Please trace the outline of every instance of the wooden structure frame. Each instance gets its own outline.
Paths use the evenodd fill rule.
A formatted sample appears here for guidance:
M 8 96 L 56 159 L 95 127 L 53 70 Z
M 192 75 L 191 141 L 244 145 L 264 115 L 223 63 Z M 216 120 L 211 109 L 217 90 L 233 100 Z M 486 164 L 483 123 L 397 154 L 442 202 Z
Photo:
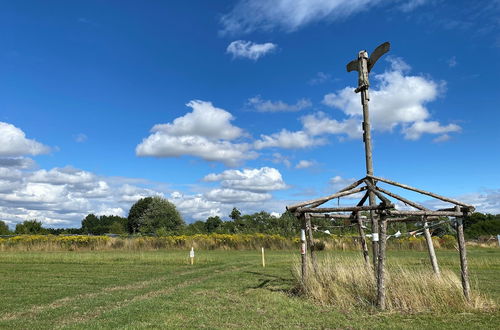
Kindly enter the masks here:
M 375 273 L 377 285 L 377 305 L 381 310 L 385 310 L 385 275 L 387 228 L 387 222 L 407 221 L 424 222 L 424 233 L 433 270 L 438 277 L 440 272 L 427 222 L 444 217 L 455 217 L 457 237 L 460 257 L 462 287 L 466 299 L 470 301 L 470 288 L 464 235 L 463 230 L 463 220 L 476 209 L 473 206 L 456 200 L 373 175 L 370 126 L 368 106 L 369 98 L 368 90 L 369 86 L 368 75 L 377 60 L 390 49 L 390 44 L 386 42 L 375 49 L 369 58 L 367 51 L 360 51 L 356 60 L 350 62 L 347 66 L 347 71 L 358 71 L 358 88 L 354 91 L 361 94 L 361 101 L 363 108 L 363 139 L 365 146 L 366 176 L 331 195 L 287 206 L 287 210 L 293 213 L 301 222 L 301 232 L 302 276 L 304 280 L 307 275 L 308 251 L 314 268 L 316 268 L 316 261 L 312 222 L 314 218 L 344 219 L 356 224 L 361 238 L 361 246 L 366 263 L 370 265 L 368 247 L 365 237 L 363 221 L 359 213 L 365 211 L 369 212 L 372 230 L 372 244 L 373 266 Z M 416 192 L 451 204 L 449 208 L 431 210 L 419 204 L 378 186 L 380 182 L 409 191 Z M 355 206 L 343 206 L 329 207 L 324 205 L 332 200 L 365 192 Z M 397 209 L 394 200 L 408 205 L 407 209 Z

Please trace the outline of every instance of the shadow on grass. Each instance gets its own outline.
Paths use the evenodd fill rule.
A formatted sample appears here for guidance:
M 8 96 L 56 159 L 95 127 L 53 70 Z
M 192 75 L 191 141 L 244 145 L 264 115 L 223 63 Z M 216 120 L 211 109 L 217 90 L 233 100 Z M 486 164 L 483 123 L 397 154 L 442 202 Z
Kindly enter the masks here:
M 285 277 L 253 271 L 246 271 L 246 273 L 260 276 L 259 277 L 259 283 L 255 286 L 250 286 L 245 289 L 264 289 L 268 290 L 272 292 L 279 292 L 294 296 L 297 295 L 297 290 L 295 281 L 291 278 L 283 278 Z

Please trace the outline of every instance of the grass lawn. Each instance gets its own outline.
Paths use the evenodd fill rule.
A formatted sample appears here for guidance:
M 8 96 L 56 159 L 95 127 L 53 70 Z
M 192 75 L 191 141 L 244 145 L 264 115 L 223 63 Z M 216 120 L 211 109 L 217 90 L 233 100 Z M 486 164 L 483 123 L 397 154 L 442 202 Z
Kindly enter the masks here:
M 144 327 L 165 328 L 382 328 L 435 328 L 500 329 L 500 312 L 480 313 L 446 313 L 437 315 L 429 313 L 409 315 L 398 313 L 370 313 L 363 311 L 343 311 L 331 306 L 320 306 L 288 292 L 294 285 L 291 270 L 292 263 L 298 259 L 297 251 L 266 251 L 266 269 L 260 266 L 260 251 L 197 251 L 195 265 L 188 265 L 188 251 L 166 251 L 134 252 L 106 251 L 102 252 L 0 252 L 0 328 L 140 328 Z M 469 249 L 469 263 L 473 287 L 493 299 L 500 305 L 500 249 Z M 389 263 L 398 263 L 410 267 L 430 267 L 426 253 L 411 251 L 389 251 Z M 457 251 L 437 251 L 440 266 L 458 272 L 459 260 Z M 336 252 L 328 252 L 362 258 L 355 252 Z

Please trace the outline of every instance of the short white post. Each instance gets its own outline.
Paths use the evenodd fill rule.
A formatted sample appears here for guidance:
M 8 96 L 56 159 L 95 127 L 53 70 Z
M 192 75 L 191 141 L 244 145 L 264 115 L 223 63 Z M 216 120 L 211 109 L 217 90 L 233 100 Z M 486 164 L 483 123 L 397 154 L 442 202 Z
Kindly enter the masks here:
M 192 247 L 189 254 L 190 260 L 190 264 L 193 265 L 194 263 L 194 259 L 195 255 L 194 251 L 194 247 Z
M 266 268 L 265 267 L 265 258 L 264 247 L 261 248 L 262 256 L 262 267 Z

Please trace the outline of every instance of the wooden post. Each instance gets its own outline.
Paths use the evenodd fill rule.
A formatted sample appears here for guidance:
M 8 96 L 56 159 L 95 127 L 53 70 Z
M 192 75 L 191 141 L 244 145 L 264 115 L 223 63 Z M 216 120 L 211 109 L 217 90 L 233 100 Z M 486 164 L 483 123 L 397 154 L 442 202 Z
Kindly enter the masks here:
M 311 260 L 311 262 L 315 271 L 317 270 L 317 266 L 315 249 L 315 245 L 312 231 L 312 227 L 310 214 L 306 213 L 305 215 L 306 223 L 306 228 L 307 228 L 306 232 L 307 236 L 306 237 L 308 248 L 310 252 Z
M 261 248 L 262 260 L 262 267 L 265 268 L 265 258 L 264 247 Z
M 463 290 L 464 295 L 467 301 L 470 301 L 470 287 L 467 261 L 465 241 L 464 237 L 463 226 L 463 218 L 457 217 L 456 219 L 457 223 L 456 227 L 457 233 L 457 238 L 459 250 L 460 257 L 461 271 L 461 278 Z M 466 213 L 464 212 L 463 216 L 466 217 Z
M 355 218 L 357 222 L 359 234 L 361 239 L 361 244 L 363 255 L 365 262 L 368 265 L 370 263 L 369 256 L 368 248 L 365 237 L 365 233 L 363 227 L 362 221 L 359 215 L 359 212 L 355 212 Z
M 300 234 L 301 248 L 300 246 L 301 260 L 301 269 L 302 281 L 305 285 L 305 283 L 307 276 L 307 261 L 306 234 L 306 222 L 304 214 L 301 215 L 301 220 L 302 226 Z
M 435 273 L 439 276 L 440 274 L 440 270 L 438 264 L 432 239 L 428 226 L 427 219 L 426 217 L 423 217 L 424 223 L 424 233 L 428 249 L 430 259 L 432 267 Z
M 387 237 L 386 233 L 387 225 L 387 221 L 385 215 L 381 215 L 379 223 L 379 232 L 380 236 L 379 247 L 378 259 L 377 270 L 377 305 L 380 310 L 386 310 L 385 296 L 385 270 L 386 248 L 386 243 Z

